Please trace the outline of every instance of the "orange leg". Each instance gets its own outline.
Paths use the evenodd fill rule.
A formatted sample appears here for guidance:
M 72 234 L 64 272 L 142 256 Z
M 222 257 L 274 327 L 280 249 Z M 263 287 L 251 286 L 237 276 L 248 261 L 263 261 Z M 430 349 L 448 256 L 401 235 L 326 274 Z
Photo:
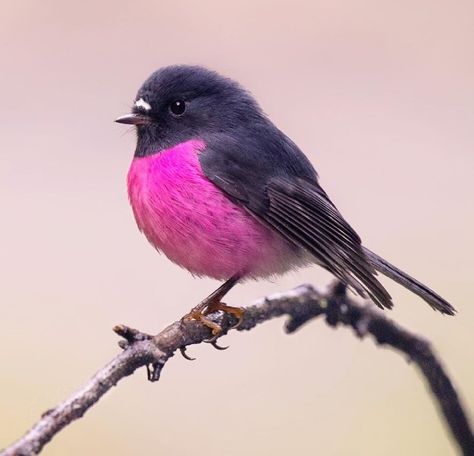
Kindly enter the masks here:
M 213 344 L 222 332 L 221 326 L 207 318 L 208 315 L 219 310 L 233 315 L 238 318 L 239 321 L 235 327 L 239 326 L 243 320 L 244 310 L 240 308 L 228 306 L 220 301 L 233 287 L 238 282 L 239 277 L 235 276 L 228 280 L 187 314 L 182 318 L 185 320 L 193 319 L 199 321 L 211 329 L 213 337 L 207 341 Z

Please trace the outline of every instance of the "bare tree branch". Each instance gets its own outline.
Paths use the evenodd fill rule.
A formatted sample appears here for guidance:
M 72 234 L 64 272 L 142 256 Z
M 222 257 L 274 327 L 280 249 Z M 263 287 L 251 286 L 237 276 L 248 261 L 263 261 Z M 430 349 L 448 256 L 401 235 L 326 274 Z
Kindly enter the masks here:
M 292 290 L 272 295 L 246 308 L 244 320 L 238 329 L 242 331 L 248 330 L 265 321 L 284 315 L 290 316 L 285 326 L 286 332 L 291 333 L 313 318 L 324 315 L 328 324 L 333 327 L 340 325 L 351 327 L 360 339 L 370 334 L 378 345 L 387 345 L 407 356 L 418 366 L 425 378 L 456 442 L 464 455 L 474 456 L 474 437 L 468 420 L 456 391 L 428 342 L 402 328 L 371 307 L 361 306 L 346 295 L 344 286 L 337 284 L 324 294 L 319 292 L 309 285 L 303 285 Z M 124 338 L 119 344 L 124 350 L 96 373 L 84 387 L 56 407 L 44 413 L 39 421 L 19 440 L 1 452 L 0 456 L 28 456 L 38 454 L 47 443 L 68 424 L 79 418 L 119 381 L 141 367 L 146 366 L 149 381 L 158 381 L 164 365 L 177 350 L 183 350 L 189 345 L 201 343 L 210 337 L 210 330 L 197 321 L 176 321 L 154 337 L 124 326 L 114 327 L 115 332 Z M 211 320 L 222 326 L 225 334 L 237 321 L 231 316 L 217 312 L 209 316 Z

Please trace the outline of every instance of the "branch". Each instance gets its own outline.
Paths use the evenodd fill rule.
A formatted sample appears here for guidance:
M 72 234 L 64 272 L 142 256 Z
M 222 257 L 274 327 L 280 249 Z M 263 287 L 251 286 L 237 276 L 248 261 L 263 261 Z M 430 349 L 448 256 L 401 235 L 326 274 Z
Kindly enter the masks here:
M 369 335 L 380 345 L 387 345 L 407 356 L 418 366 L 425 378 L 456 442 L 464 455 L 474 455 L 474 437 L 459 398 L 451 382 L 427 341 L 407 331 L 388 319 L 379 311 L 357 304 L 346 295 L 344 286 L 337 284 L 324 294 L 319 292 L 309 285 L 303 285 L 294 289 L 267 297 L 246 308 L 243 322 L 238 329 L 242 331 L 250 330 L 259 324 L 282 315 L 290 316 L 284 328 L 288 334 L 294 332 L 311 319 L 324 315 L 328 324 L 333 327 L 340 325 L 352 328 L 359 339 Z M 19 440 L 1 452 L 0 456 L 28 456 L 38 454 L 53 437 L 71 422 L 83 416 L 102 396 L 122 379 L 141 367 L 146 366 L 149 381 L 158 381 L 165 363 L 178 350 L 184 351 L 187 346 L 203 342 L 211 336 L 209 329 L 196 321 L 179 321 L 172 324 L 155 336 L 149 335 L 122 325 L 115 327 L 114 331 L 124 339 L 118 343 L 124 350 L 96 373 L 84 387 L 56 407 L 44 413 L 39 421 Z M 208 318 L 222 326 L 224 335 L 236 322 L 235 318 L 217 311 Z

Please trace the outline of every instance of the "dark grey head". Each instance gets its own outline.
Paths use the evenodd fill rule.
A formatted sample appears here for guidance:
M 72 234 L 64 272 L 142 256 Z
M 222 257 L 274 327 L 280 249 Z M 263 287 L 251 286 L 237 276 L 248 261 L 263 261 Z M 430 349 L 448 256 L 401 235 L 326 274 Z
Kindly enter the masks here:
M 135 156 L 146 156 L 189 139 L 203 138 L 210 134 L 243 129 L 262 121 L 264 117 L 261 110 L 252 96 L 237 83 L 203 67 L 182 65 L 165 67 L 153 73 L 138 91 L 131 114 L 120 117 L 116 121 L 120 123 L 136 125 L 138 138 Z

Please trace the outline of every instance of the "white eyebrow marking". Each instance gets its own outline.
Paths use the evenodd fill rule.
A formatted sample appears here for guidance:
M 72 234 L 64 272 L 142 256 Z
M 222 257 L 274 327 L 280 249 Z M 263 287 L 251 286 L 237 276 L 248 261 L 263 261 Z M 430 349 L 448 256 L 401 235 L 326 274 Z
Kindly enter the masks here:
M 151 108 L 150 104 L 146 102 L 146 101 L 141 98 L 135 102 L 135 107 L 144 109 L 146 111 L 150 111 L 151 109 Z

